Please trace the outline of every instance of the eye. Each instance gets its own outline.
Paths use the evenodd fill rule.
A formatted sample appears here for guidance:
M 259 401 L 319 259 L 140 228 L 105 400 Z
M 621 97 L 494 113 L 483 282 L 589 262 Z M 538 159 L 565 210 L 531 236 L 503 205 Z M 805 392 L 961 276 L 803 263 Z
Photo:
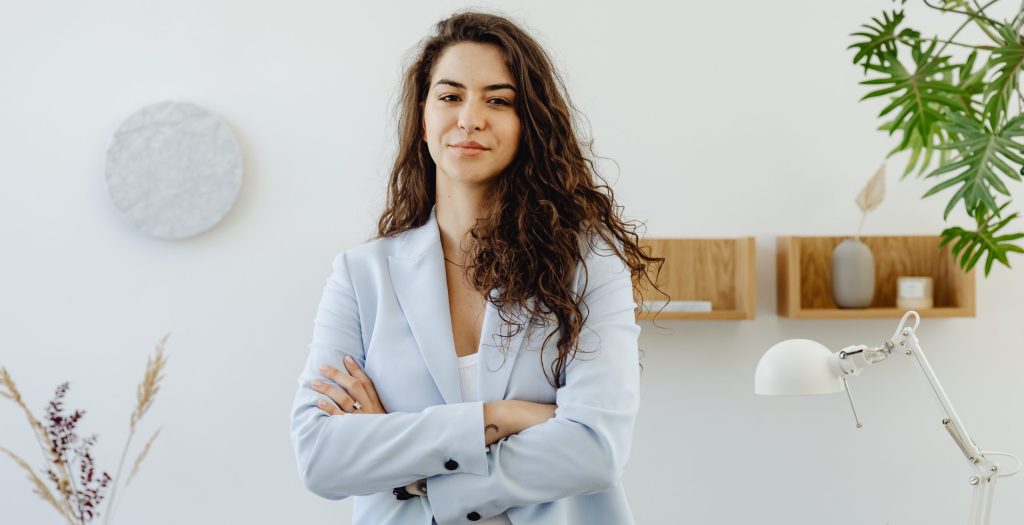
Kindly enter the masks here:
M 495 100 L 498 104 L 496 105 L 505 105 L 512 106 L 511 102 L 507 101 L 506 99 L 500 98 L 494 98 L 490 99 L 491 102 L 495 102 Z
M 439 96 L 439 100 L 446 102 L 453 102 L 456 100 L 451 100 L 450 97 L 458 98 L 458 96 L 453 94 L 447 94 L 440 97 Z

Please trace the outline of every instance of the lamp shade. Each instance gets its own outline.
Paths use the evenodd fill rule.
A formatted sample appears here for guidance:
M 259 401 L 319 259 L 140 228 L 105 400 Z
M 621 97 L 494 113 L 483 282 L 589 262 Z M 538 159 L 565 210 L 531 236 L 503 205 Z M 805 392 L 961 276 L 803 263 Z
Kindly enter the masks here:
M 816 341 L 805 339 L 791 339 L 774 344 L 760 359 L 755 374 L 755 393 L 761 395 L 810 395 L 842 392 L 842 385 L 835 363 L 836 356 L 826 347 Z

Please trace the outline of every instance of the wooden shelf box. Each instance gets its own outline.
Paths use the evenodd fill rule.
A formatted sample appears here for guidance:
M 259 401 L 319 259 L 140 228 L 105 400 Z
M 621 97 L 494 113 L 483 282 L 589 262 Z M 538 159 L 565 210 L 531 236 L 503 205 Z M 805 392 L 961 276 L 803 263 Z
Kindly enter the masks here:
M 640 244 L 644 246 L 650 246 L 652 255 L 666 258 L 658 280 L 658 287 L 670 296 L 668 300 L 690 300 L 711 301 L 712 312 L 657 312 L 664 305 L 666 298 L 657 292 L 641 286 L 640 290 L 650 310 L 639 315 L 637 319 L 646 320 L 655 319 L 656 312 L 659 320 L 734 320 L 755 318 L 755 240 L 753 236 L 735 239 L 643 239 Z
M 943 248 L 939 246 L 941 238 L 937 236 L 872 236 L 860 238 L 874 254 L 876 279 L 873 302 L 869 307 L 857 309 L 838 308 L 831 297 L 831 256 L 834 249 L 845 237 L 813 237 L 788 236 L 777 238 L 778 313 L 786 317 L 804 319 L 881 318 L 900 318 L 907 311 L 896 307 L 897 298 L 896 279 L 901 276 L 930 276 L 934 283 L 934 307 L 930 309 L 916 309 L 922 317 L 975 317 L 975 272 L 965 273 L 956 263 L 951 252 L 952 243 Z

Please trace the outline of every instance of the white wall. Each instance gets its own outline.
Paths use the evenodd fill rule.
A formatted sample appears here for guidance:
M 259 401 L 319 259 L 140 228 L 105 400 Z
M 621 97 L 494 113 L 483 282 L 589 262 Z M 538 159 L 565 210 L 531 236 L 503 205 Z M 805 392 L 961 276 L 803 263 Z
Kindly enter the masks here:
M 72 380 L 69 406 L 88 409 L 80 428 L 99 434 L 98 461 L 109 470 L 115 466 L 146 359 L 158 337 L 171 330 L 167 377 L 141 437 L 161 426 L 163 431 L 120 507 L 117 523 L 350 523 L 351 502 L 328 502 L 304 491 L 298 479 L 287 434 L 289 405 L 311 333 L 313 314 L 334 254 L 372 236 L 393 144 L 391 110 L 403 57 L 432 25 L 464 2 L 19 1 L 5 0 L 0 18 L 0 356 L 34 409 L 41 409 L 59 381 Z M 894 142 L 875 130 L 879 103 L 858 103 L 860 71 L 850 64 L 849 34 L 889 2 L 486 2 L 519 19 L 548 47 L 567 76 L 575 100 L 591 121 L 598 151 L 619 164 L 602 163 L 630 217 L 647 219 L 650 236 L 757 236 L 758 312 L 755 321 L 644 323 L 643 402 L 625 482 L 638 523 L 806 524 L 965 523 L 969 467 L 939 424 L 939 411 L 917 366 L 903 357 L 866 372 L 853 386 L 866 427 L 855 431 L 844 397 L 784 399 L 754 397 L 752 372 L 762 352 L 779 339 L 808 336 L 834 347 L 878 342 L 892 332 L 896 320 L 793 321 L 775 315 L 775 235 L 842 235 L 855 229 L 860 219 L 853 198 Z M 190 241 L 166 242 L 149 239 L 121 220 L 104 192 L 104 153 L 119 123 L 142 105 L 170 99 L 192 102 L 224 116 L 242 145 L 246 168 L 243 191 L 235 208 L 220 226 Z M 1024 455 L 1023 383 L 1017 379 L 1024 365 L 1023 274 L 997 266 L 989 280 L 979 280 L 977 318 L 923 320 L 919 335 L 937 373 L 980 446 Z M 885 202 L 867 221 L 866 234 L 938 234 L 947 194 L 920 201 L 929 182 L 895 180 L 902 163 L 894 161 Z M 0 507 L 5 523 L 59 523 L 12 463 L 0 457 Z M 10 402 L 0 399 L 0 444 L 40 462 L 26 422 Z M 998 486 L 993 524 L 1020 523 L 1024 516 L 1024 475 Z M 920 29 L 949 27 L 957 20 L 931 15 L 915 3 L 908 8 Z

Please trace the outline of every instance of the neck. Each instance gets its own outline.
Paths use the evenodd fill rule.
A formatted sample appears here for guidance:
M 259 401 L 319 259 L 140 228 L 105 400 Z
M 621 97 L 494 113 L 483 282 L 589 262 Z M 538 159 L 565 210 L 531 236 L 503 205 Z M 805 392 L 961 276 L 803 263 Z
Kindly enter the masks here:
M 443 252 L 447 258 L 459 264 L 464 264 L 467 254 L 471 249 L 469 231 L 475 226 L 477 219 L 482 217 L 484 207 L 488 199 L 489 187 L 482 185 L 470 185 L 454 182 L 439 174 L 436 186 L 436 205 L 435 214 L 439 229 Z

